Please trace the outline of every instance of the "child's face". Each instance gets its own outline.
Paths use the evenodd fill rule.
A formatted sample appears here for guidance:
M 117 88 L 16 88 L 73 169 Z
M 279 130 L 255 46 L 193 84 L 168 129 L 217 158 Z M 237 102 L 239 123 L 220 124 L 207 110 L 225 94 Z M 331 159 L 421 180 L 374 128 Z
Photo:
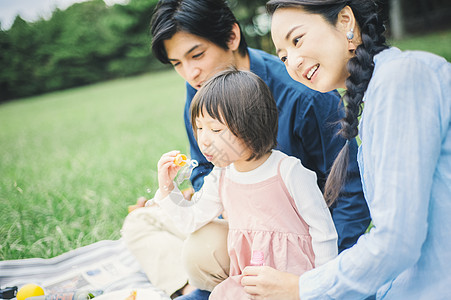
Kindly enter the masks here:
M 246 145 L 236 136 L 231 132 L 227 126 L 218 120 L 213 118 L 204 110 L 204 116 L 200 115 L 195 119 L 197 130 L 197 140 L 199 148 L 208 161 L 212 162 L 216 166 L 221 167 L 225 167 L 232 163 L 236 163 L 245 162 L 250 155 L 250 151 Z
M 327 92 L 337 88 L 341 88 L 345 87 L 345 81 L 349 74 L 346 67 L 347 62 L 352 56 L 348 50 L 348 41 L 346 37 L 347 27 L 341 26 L 343 22 L 337 22 L 337 26 L 332 25 L 319 15 L 309 13 L 300 8 L 282 8 L 276 10 L 272 18 L 272 25 L 271 29 L 272 37 L 279 58 L 283 61 L 290 76 L 295 80 L 302 83 L 311 88 L 323 92 Z
M 188 82 L 193 88 L 198 89 L 211 77 L 218 72 L 223 70 L 230 66 L 235 64 L 232 50 L 226 50 L 203 38 L 183 31 L 179 31 L 170 39 L 164 41 L 166 51 L 169 60 L 178 74 Z

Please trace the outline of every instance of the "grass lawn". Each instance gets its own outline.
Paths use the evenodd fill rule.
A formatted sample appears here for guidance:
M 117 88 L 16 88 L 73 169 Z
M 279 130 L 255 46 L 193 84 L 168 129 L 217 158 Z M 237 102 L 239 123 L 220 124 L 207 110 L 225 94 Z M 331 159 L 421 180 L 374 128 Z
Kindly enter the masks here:
M 185 99 L 183 81 L 173 70 L 160 73 L 113 81 L 11 102 L 0 106 L 0 205 L 2 213 L 0 220 L 0 260 L 36 257 L 49 258 L 75 248 L 104 239 L 116 239 L 120 237 L 120 229 L 129 205 L 135 202 L 137 196 L 146 195 L 149 187 L 154 194 L 157 186 L 156 165 L 162 153 L 175 149 L 188 152 L 188 144 L 183 122 L 183 110 Z
M 0 260 L 36 257 L 48 258 L 103 239 L 116 239 L 120 237 L 120 229 L 127 212 L 128 205 L 133 204 L 138 196 L 146 195 L 149 187 L 154 194 L 157 186 L 156 164 L 162 153 L 176 148 L 188 154 L 188 144 L 183 123 L 183 111 L 185 96 L 183 80 L 172 70 L 109 82 L 14 101 L 0 106 L 0 204 L 2 215 L 0 219 Z M 419 49 L 433 52 L 443 56 L 451 62 L 451 30 L 439 33 L 406 39 L 402 41 L 390 41 L 390 44 L 405 49 Z
M 449 29 L 426 35 L 421 35 L 408 37 L 402 40 L 390 40 L 389 44 L 397 47 L 403 50 L 413 49 L 431 52 L 446 58 L 448 62 L 451 62 L 451 29 Z

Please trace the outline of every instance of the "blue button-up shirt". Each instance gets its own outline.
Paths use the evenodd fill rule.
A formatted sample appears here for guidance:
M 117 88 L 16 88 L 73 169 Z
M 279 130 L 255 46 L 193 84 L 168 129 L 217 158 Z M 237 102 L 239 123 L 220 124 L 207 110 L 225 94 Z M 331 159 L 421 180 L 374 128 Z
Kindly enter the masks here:
M 314 91 L 295 81 L 289 76 L 284 65 L 279 58 L 259 50 L 249 48 L 250 67 L 253 72 L 263 79 L 273 93 L 279 111 L 278 136 L 278 149 L 287 154 L 299 158 L 303 165 L 316 173 L 319 187 L 323 188 L 329 170 L 339 152 L 345 143 L 344 139 L 336 135 L 339 128 L 338 121 L 343 117 L 343 110 L 339 111 L 340 100 L 336 93 L 329 93 L 325 94 Z M 341 251 L 352 246 L 368 227 L 370 220 L 367 204 L 364 198 L 357 161 L 357 143 L 352 140 L 347 182 L 339 198 L 331 208 L 331 212 L 338 235 L 338 249 Z M 203 177 L 209 173 L 213 167 L 204 157 L 200 151 L 193 134 L 190 121 L 189 108 L 196 91 L 187 83 L 187 96 L 185 110 L 185 124 L 190 144 L 190 156 L 199 162 L 199 167 L 194 169 L 191 178 L 195 191 L 203 185 Z
M 367 234 L 363 235 L 353 247 L 345 251 L 334 260 L 301 276 L 299 284 L 301 299 L 362 299 L 375 294 L 377 299 L 451 299 L 451 64 L 442 58 L 425 52 L 403 52 L 395 48 L 390 48 L 375 56 L 375 67 L 372 78 L 364 97 L 365 106 L 361 122 L 360 133 L 362 144 L 359 149 L 358 160 L 365 193 L 375 227 Z

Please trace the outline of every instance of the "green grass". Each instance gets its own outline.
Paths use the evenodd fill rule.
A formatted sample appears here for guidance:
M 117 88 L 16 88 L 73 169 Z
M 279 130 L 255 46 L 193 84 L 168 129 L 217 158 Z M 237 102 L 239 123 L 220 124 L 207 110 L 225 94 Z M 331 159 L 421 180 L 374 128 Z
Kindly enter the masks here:
M 0 260 L 36 257 L 49 258 L 78 247 L 104 239 L 116 239 L 120 237 L 120 229 L 127 212 L 128 205 L 133 204 L 138 196 L 145 195 L 148 187 L 154 192 L 157 186 L 156 165 L 162 153 L 174 149 L 188 152 L 188 144 L 183 123 L 184 91 L 183 81 L 173 70 L 160 73 L 119 80 L 20 100 L 0 105 L 0 205 L 2 213 L 0 220 Z
M 397 47 L 403 50 L 419 50 L 431 52 L 441 56 L 447 59 L 447 61 L 451 62 L 451 29 L 446 30 L 434 33 L 407 37 L 402 40 L 390 40 L 389 44 Z

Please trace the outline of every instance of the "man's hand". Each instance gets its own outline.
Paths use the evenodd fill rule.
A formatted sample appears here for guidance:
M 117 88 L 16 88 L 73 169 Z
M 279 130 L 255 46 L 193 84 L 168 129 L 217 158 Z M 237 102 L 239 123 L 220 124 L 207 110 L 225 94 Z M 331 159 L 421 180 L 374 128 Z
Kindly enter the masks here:
M 243 277 L 240 283 L 244 286 L 244 290 L 250 295 L 250 299 L 263 300 L 278 300 L 282 299 L 287 300 L 299 300 L 299 276 L 290 273 L 282 272 L 268 266 L 258 267 L 248 266 L 243 271 Z

